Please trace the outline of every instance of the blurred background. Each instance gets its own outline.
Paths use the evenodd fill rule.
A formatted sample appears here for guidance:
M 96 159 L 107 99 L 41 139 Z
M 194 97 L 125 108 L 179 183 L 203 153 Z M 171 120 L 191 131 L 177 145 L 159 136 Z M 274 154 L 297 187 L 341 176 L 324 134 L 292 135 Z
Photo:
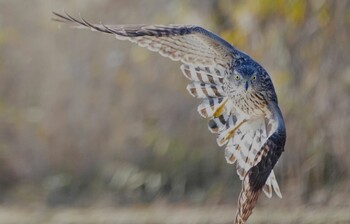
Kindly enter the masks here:
M 272 77 L 287 126 L 287 140 L 285 151 L 275 169 L 284 199 L 260 197 L 256 210 L 250 219 L 251 223 L 350 223 L 350 82 L 350 2 L 345 0 L 276 1 L 218 0 L 169 1 L 161 0 L 138 1 L 134 0 L 66 1 L 20 1 L 0 0 L 0 219 L 1 223 L 16 223 L 23 215 L 23 223 L 85 223 L 86 214 L 95 215 L 88 223 L 145 223 L 231 223 L 241 185 L 234 166 L 226 164 L 223 149 L 216 145 L 216 136 L 209 133 L 206 121 L 199 116 L 196 110 L 199 101 L 191 97 L 185 89 L 187 82 L 176 63 L 130 43 L 116 40 L 113 36 L 85 30 L 72 29 L 52 21 L 51 11 L 68 12 L 75 17 L 80 15 L 91 22 L 110 24 L 121 23 L 170 24 L 197 24 L 220 35 L 263 65 Z

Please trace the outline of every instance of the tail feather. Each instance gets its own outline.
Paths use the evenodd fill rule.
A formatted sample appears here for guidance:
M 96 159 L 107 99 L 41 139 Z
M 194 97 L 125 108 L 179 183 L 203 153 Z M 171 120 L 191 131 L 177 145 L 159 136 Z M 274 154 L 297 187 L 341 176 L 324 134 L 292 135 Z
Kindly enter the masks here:
M 271 198 L 272 196 L 272 192 L 273 194 L 272 189 L 271 182 L 271 178 L 268 178 L 263 188 L 263 191 L 268 198 Z
M 282 195 L 280 190 L 279 187 L 278 183 L 274 174 L 273 170 L 272 169 L 269 179 L 271 179 L 271 183 L 274 190 L 274 191 L 279 198 L 282 198 Z
M 263 191 L 268 198 L 271 198 L 272 196 L 273 190 L 279 198 L 282 198 L 282 195 L 280 191 L 279 186 L 278 184 L 273 170 L 272 170 L 263 188 Z
M 257 190 L 257 191 L 251 188 L 249 184 L 248 174 L 242 183 L 242 188 L 238 201 L 238 208 L 235 219 L 235 224 L 244 224 L 252 213 L 259 196 L 261 193 L 261 189 Z

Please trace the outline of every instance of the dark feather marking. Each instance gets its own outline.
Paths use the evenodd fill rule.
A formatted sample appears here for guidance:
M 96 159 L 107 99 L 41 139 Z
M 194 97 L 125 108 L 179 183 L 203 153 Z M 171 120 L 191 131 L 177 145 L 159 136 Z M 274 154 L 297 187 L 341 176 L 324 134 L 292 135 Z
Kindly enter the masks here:
M 204 82 L 202 76 L 198 71 L 196 74 L 198 79 L 200 82 Z
M 220 114 L 219 119 L 222 124 L 225 124 L 226 122 L 226 120 L 225 120 L 223 115 L 221 115 Z
M 215 84 L 215 82 L 212 76 L 206 76 L 208 77 L 208 81 L 213 84 Z
M 204 94 L 204 95 L 209 96 L 207 89 L 205 85 L 205 83 L 202 83 L 199 85 L 203 86 L 201 88 Z
M 210 107 L 213 107 L 214 105 L 214 99 L 213 98 L 209 98 L 209 103 Z M 219 98 L 218 103 L 220 103 L 221 102 Z
M 211 86 L 211 87 L 213 90 L 216 96 L 221 96 L 221 93 L 220 95 L 216 87 L 217 86 L 212 85 L 214 86 Z
M 245 134 L 242 134 L 241 139 L 242 141 L 247 133 L 243 133 Z
M 210 129 L 216 132 L 218 129 L 218 127 L 215 121 L 211 120 L 209 120 L 208 125 Z

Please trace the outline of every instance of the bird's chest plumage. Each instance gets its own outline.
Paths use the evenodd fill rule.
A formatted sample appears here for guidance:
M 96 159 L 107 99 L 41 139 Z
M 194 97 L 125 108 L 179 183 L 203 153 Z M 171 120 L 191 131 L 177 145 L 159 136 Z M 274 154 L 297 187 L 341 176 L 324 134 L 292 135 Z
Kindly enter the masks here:
M 238 91 L 234 92 L 231 96 L 231 98 L 234 103 L 235 108 L 239 110 L 243 113 L 249 117 L 255 116 L 259 116 L 264 115 L 267 108 L 266 101 L 257 94 L 253 92 L 249 91 L 243 91 L 245 90 L 241 91 Z

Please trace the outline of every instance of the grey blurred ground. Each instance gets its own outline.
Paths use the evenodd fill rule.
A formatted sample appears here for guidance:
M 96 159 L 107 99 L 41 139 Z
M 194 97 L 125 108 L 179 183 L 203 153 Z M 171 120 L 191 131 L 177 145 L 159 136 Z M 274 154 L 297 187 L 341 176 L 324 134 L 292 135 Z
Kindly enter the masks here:
M 171 206 L 167 205 L 159 206 L 150 207 L 112 208 L 78 209 L 74 208 L 64 209 L 53 209 L 49 210 L 43 209 L 36 209 L 38 210 L 19 208 L 0 208 L 0 215 L 1 223 L 8 224 L 103 224 L 139 224 L 198 224 L 202 224 L 206 223 L 215 224 L 223 224 L 232 223 L 235 212 L 231 206 L 190 207 L 186 206 Z M 298 224 L 346 224 L 350 222 L 350 215 L 348 209 L 337 209 L 333 210 L 316 208 L 299 207 L 297 208 L 286 208 L 282 209 L 260 208 L 256 210 L 249 220 L 250 224 Z
M 110 36 L 84 30 L 74 30 L 51 21 L 51 11 L 63 12 L 64 9 L 73 15 L 80 15 L 92 22 L 166 24 L 172 23 L 197 24 L 217 33 L 250 55 L 265 67 L 273 79 L 286 122 L 288 135 L 286 149 L 275 170 L 283 196 L 282 200 L 261 198 L 250 223 L 349 223 L 350 175 L 350 69 L 349 65 L 350 13 L 349 1 L 234 1 L 224 0 L 166 1 L 161 0 L 139 1 L 132 0 L 72 1 L 20 1 L 0 0 L 0 203 L 0 223 L 166 223 L 167 216 L 175 220 L 192 217 L 187 223 L 229 223 L 235 212 L 234 207 L 241 185 L 233 167 L 226 164 L 222 150 L 215 144 L 215 136 L 208 132 L 206 122 L 196 112 L 198 102 L 185 91 L 187 81 L 182 75 L 178 64 L 126 42 L 121 42 Z M 141 203 L 143 208 L 134 208 Z

